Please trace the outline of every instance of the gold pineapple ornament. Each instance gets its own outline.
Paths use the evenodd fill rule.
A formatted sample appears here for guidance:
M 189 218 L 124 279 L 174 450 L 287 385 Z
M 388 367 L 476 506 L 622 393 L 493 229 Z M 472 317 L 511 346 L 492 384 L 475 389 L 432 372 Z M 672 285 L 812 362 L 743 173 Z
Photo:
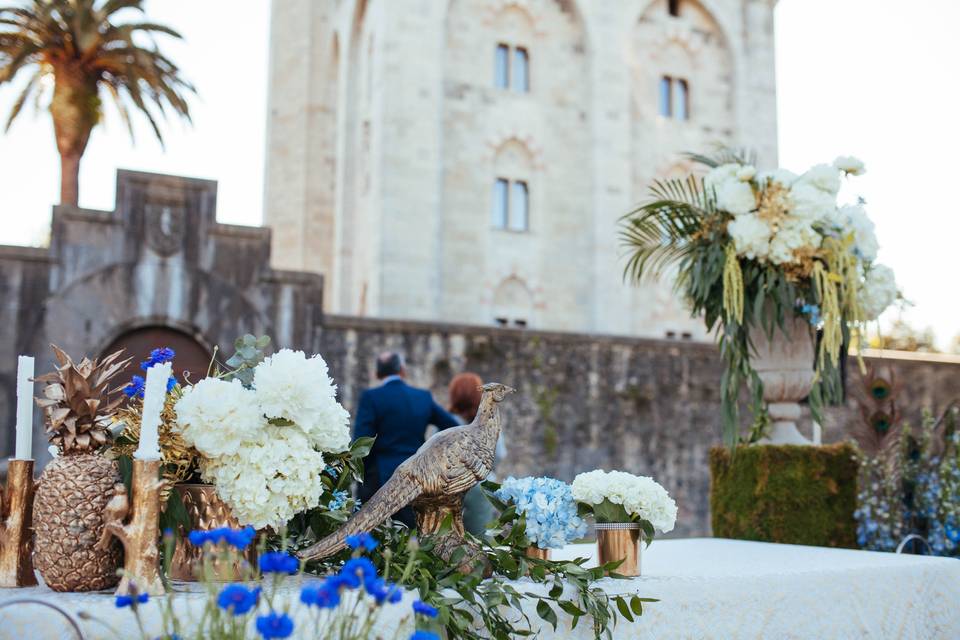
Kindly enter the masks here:
M 46 432 L 51 443 L 57 447 L 59 454 L 42 472 L 35 495 L 33 522 L 35 534 L 34 564 L 47 586 L 56 591 L 89 591 L 111 588 L 119 582 L 117 570 L 122 560 L 122 548 L 115 538 L 103 549 L 95 548 L 104 530 L 104 510 L 113 493 L 114 484 L 121 482 L 116 462 L 106 458 L 98 452 L 109 441 L 111 417 L 122 401 L 122 395 L 111 401 L 109 387 L 131 359 L 120 360 L 121 350 L 98 361 L 85 358 L 77 364 L 62 350 L 52 345 L 59 366 L 52 372 L 35 379 L 46 384 L 37 404 L 44 409 Z

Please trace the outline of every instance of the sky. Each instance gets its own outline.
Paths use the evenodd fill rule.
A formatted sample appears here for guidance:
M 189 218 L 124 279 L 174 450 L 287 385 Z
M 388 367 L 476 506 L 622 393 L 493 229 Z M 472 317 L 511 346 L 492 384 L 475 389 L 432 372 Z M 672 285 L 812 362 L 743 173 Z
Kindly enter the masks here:
M 953 191 L 960 138 L 960 91 L 954 81 L 960 56 L 960 41 L 953 32 L 960 21 L 960 1 L 949 0 L 780 0 L 776 13 L 779 148 L 781 165 L 797 172 L 840 155 L 856 155 L 866 162 L 867 174 L 852 181 L 840 195 L 851 201 L 864 197 L 881 243 L 879 260 L 895 269 L 903 293 L 913 304 L 902 315 L 917 328 L 932 327 L 942 347 L 960 332 L 960 297 L 951 285 L 960 252 L 960 204 Z M 104 126 L 95 129 L 81 167 L 81 207 L 109 210 L 114 206 L 115 171 L 122 168 L 193 176 L 218 180 L 218 221 L 256 226 L 262 219 L 269 20 L 269 0 L 146 0 L 149 19 L 177 27 L 185 41 L 160 40 L 167 54 L 175 59 L 200 92 L 192 104 L 193 126 L 172 122 L 165 127 L 166 149 L 157 143 L 142 120 L 137 119 L 135 148 L 116 114 L 108 112 Z M 5 136 L 0 132 L 0 244 L 40 244 L 45 242 L 52 205 L 59 199 L 59 166 L 48 113 L 24 113 Z M 0 114 L 4 121 L 17 92 L 8 86 L 0 87 Z M 901 312 L 891 311 L 884 318 L 886 323 Z

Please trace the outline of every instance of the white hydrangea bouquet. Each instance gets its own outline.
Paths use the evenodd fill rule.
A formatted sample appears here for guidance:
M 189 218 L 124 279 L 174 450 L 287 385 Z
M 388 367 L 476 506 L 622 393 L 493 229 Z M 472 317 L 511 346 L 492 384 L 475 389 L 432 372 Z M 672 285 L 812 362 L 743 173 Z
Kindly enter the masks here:
M 667 533 L 673 530 L 677 516 L 677 506 L 664 487 L 649 477 L 618 471 L 595 470 L 576 475 L 572 484 L 572 496 L 578 502 L 580 515 L 592 515 L 597 524 L 628 523 L 638 523 L 643 533 L 648 546 L 658 532 Z
M 866 322 L 876 319 L 899 295 L 892 270 L 876 262 L 878 245 L 873 226 L 861 203 L 839 205 L 837 199 L 843 177 L 864 174 L 864 164 L 853 157 L 838 157 L 834 163 L 817 165 L 799 176 L 783 169 L 760 172 L 742 152 L 722 151 L 717 157 L 689 156 L 710 170 L 703 178 L 691 175 L 685 179 L 657 181 L 651 189 L 652 200 L 626 216 L 621 237 L 629 253 L 626 274 L 635 281 L 662 275 L 666 266 L 677 266 L 677 287 L 689 301 L 694 314 L 703 316 L 710 332 L 719 324 L 721 352 L 726 364 L 721 389 L 725 441 L 732 446 L 738 438 L 737 402 L 741 384 L 748 383 L 757 425 L 764 425 L 763 386 L 750 361 L 751 331 L 763 329 L 769 338 L 795 316 L 805 317 L 820 337 L 810 404 L 817 417 L 824 402 L 839 399 L 841 351 L 859 340 Z
M 245 345 L 238 341 L 237 367 L 225 373 L 216 372 L 185 388 L 175 405 L 178 429 L 186 443 L 197 450 L 202 480 L 213 484 L 218 494 L 230 507 L 241 524 L 279 529 L 296 515 L 319 506 L 326 487 L 320 475 L 327 467 L 323 453 L 340 453 L 350 449 L 349 413 L 336 401 L 336 387 L 329 375 L 327 365 L 319 354 L 309 357 L 301 351 L 283 349 L 264 359 L 254 343 Z

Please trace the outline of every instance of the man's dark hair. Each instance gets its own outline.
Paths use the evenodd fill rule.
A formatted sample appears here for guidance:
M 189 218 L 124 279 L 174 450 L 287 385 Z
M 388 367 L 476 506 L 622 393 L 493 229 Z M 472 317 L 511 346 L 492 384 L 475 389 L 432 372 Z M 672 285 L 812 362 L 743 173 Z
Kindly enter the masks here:
M 404 367 L 404 362 L 403 358 L 399 353 L 393 352 L 387 352 L 379 355 L 376 361 L 376 375 L 378 379 L 383 379 L 392 375 L 399 375 Z

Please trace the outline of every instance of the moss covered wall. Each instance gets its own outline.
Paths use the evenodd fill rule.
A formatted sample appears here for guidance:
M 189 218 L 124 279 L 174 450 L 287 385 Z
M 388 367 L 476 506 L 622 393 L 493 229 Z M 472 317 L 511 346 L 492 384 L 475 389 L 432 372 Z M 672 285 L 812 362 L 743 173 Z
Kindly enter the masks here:
M 739 447 L 734 457 L 728 449 L 717 447 L 710 451 L 711 488 L 710 493 L 712 530 L 715 536 L 751 540 L 809 545 L 856 548 L 856 525 L 852 515 L 856 507 L 857 469 L 853 448 L 845 443 L 820 447 L 787 445 Z

